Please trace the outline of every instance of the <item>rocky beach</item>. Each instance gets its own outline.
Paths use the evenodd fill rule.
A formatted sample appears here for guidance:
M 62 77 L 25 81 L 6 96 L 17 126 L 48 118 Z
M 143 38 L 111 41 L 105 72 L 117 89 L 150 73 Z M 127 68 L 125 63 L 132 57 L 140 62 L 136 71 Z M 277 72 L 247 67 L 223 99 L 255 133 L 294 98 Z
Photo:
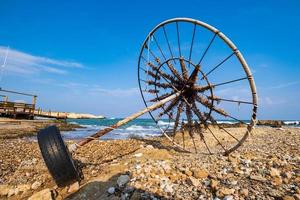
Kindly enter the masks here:
M 3 137 L 7 131 L 1 128 L 0 149 L 0 199 L 28 199 L 32 200 L 41 199 L 210 199 L 217 200 L 222 199 L 226 200 L 243 199 L 269 199 L 300 200 L 300 128 L 284 126 L 280 128 L 274 128 L 266 126 L 257 126 L 244 144 L 239 149 L 228 156 L 217 155 L 192 154 L 183 152 L 171 145 L 169 141 L 162 137 L 143 139 L 139 138 L 122 140 L 93 141 L 84 148 L 80 149 L 74 154 L 74 158 L 82 170 L 84 178 L 81 182 L 61 188 L 57 187 L 50 175 L 43 161 L 36 141 L 27 138 L 23 135 L 10 133 L 16 137 Z M 22 126 L 22 130 L 29 129 Z

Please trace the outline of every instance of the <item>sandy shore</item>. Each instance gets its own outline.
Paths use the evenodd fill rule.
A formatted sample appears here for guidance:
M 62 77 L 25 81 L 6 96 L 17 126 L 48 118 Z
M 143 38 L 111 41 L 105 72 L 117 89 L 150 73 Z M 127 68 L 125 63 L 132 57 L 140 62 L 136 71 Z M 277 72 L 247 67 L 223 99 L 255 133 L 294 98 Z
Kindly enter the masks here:
M 106 141 L 95 141 L 87 145 L 87 148 L 79 149 L 73 157 L 79 161 L 84 177 L 79 186 L 75 184 L 70 187 L 58 188 L 53 181 L 42 159 L 36 142 L 25 139 L 0 139 L 0 199 L 38 199 L 42 196 L 46 199 L 182 199 L 227 199 L 300 199 L 300 128 L 285 128 L 281 129 L 266 127 L 257 127 L 250 138 L 245 142 L 243 146 L 229 156 L 192 154 L 177 151 L 166 139 L 160 138 L 141 140 L 137 139 Z M 240 128 L 236 128 L 237 133 Z

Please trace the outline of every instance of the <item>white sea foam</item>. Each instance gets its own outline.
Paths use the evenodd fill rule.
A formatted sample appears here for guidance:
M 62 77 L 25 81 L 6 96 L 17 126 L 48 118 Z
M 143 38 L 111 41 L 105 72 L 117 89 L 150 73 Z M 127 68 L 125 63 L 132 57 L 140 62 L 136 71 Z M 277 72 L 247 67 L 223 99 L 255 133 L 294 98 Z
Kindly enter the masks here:
M 236 124 L 234 122 L 228 121 L 217 121 L 218 124 Z
M 126 130 L 133 131 L 138 131 L 149 130 L 149 128 L 144 127 L 146 126 L 133 125 L 131 126 L 126 128 Z
M 300 123 L 299 121 L 287 121 L 283 122 L 285 125 L 299 125 Z
M 167 125 L 171 126 L 174 126 L 175 122 L 165 122 L 160 120 L 160 122 L 159 120 L 157 124 L 161 126 L 169 126 Z

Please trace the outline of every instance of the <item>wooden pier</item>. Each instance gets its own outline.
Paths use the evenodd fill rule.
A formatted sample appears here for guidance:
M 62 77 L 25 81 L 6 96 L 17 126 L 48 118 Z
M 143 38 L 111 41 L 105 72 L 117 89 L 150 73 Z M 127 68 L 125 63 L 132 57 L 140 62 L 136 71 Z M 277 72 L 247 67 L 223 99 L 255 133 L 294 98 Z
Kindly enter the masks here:
M 9 90 L 5 90 L 1 88 L 0 87 L 0 92 L 7 93 L 15 94 L 19 95 L 28 96 L 32 97 L 32 102 L 31 104 L 27 103 L 17 102 L 12 102 L 8 100 L 8 96 L 6 95 L 0 94 L 0 97 L 4 98 L 0 101 L 0 116 L 5 117 L 13 118 L 18 119 L 16 118 L 27 119 L 33 119 L 34 117 L 35 106 L 37 97 L 37 95 L 30 94 L 13 91 Z

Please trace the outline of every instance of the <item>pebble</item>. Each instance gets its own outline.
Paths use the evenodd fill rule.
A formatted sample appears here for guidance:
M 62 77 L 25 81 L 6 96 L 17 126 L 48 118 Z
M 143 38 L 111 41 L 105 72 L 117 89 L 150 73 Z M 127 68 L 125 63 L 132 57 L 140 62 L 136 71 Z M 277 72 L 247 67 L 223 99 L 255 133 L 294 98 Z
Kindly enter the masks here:
M 34 194 L 30 197 L 29 196 L 28 200 L 54 200 L 52 192 L 49 188 L 42 190 Z
M 226 188 L 222 187 L 224 188 L 222 188 L 219 190 L 218 190 L 217 194 L 218 192 L 220 196 L 225 195 L 230 195 L 234 193 L 236 191 L 234 189 Z
M 117 182 L 117 183 L 119 187 L 123 187 L 130 181 L 130 177 L 127 175 L 122 175 L 118 177 Z
M 251 175 L 250 178 L 251 179 L 256 181 L 265 182 L 267 181 L 267 179 L 259 175 Z
M 109 194 L 114 194 L 115 192 L 115 187 L 109 187 L 107 191 Z
M 200 179 L 207 178 L 209 174 L 208 173 L 206 170 L 198 169 L 194 169 L 193 172 L 193 176 L 196 178 Z
M 222 199 L 225 200 L 233 200 L 234 199 L 233 196 L 226 196 Z
M 144 154 L 142 153 L 138 153 L 133 155 L 136 157 L 140 157 Z
M 6 184 L 2 184 L 4 185 L 0 185 L 0 196 L 6 196 L 11 189 L 12 187 Z
M 280 177 L 280 171 L 278 169 L 272 168 L 271 167 L 269 174 L 270 172 L 270 176 L 273 177 Z
M 36 181 L 31 185 L 31 189 L 35 190 L 39 188 L 42 184 L 41 182 L 37 181 Z
M 71 185 L 70 186 L 68 190 L 68 193 L 73 193 L 79 190 L 80 186 L 79 187 L 79 182 L 76 182 Z
M 187 180 L 187 183 L 192 186 L 197 187 L 200 185 L 200 181 L 197 179 L 193 177 L 189 177 Z
M 210 185 L 213 190 L 217 190 L 218 188 L 219 182 L 216 180 L 212 179 Z

